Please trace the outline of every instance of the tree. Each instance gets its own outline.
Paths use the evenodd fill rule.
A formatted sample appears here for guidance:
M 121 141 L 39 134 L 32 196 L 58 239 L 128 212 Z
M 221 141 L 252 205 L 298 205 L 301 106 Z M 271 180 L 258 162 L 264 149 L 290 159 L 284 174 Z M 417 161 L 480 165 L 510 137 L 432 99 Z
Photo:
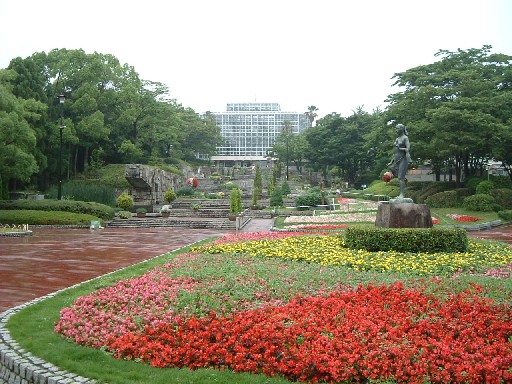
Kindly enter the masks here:
M 404 123 L 408 127 L 415 157 L 422 161 L 430 161 L 438 177 L 443 167 L 454 167 L 457 183 L 470 176 L 482 171 L 487 160 L 493 156 L 499 157 L 510 151 L 504 149 L 511 128 L 512 110 L 512 72 L 511 68 L 512 56 L 490 53 L 491 46 L 486 45 L 479 49 L 459 50 L 455 52 L 441 50 L 435 55 L 442 59 L 434 63 L 413 68 L 401 73 L 395 74 L 395 85 L 403 87 L 405 91 L 388 96 L 390 105 L 386 114 L 387 120 Z
M 313 126 L 313 123 L 318 115 L 317 114 L 318 109 L 317 107 L 312 105 L 308 107 L 308 111 L 304 113 L 307 116 L 311 127 Z
M 2 185 L 2 193 L 4 198 L 8 191 L 10 182 L 16 188 L 16 181 L 28 182 L 31 176 L 38 171 L 38 168 L 34 154 L 36 146 L 36 135 L 30 124 L 31 121 L 36 121 L 45 113 L 45 106 L 41 103 L 32 99 L 26 100 L 16 97 L 12 92 L 13 88 L 10 83 L 16 76 L 16 72 L 11 70 L 0 70 L 0 181 Z

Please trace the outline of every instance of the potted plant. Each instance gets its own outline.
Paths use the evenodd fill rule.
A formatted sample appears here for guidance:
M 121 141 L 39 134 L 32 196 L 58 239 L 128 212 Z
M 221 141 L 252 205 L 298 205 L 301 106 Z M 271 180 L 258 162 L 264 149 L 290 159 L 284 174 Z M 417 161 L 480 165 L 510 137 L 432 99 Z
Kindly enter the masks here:
M 163 197 L 165 201 L 169 202 L 167 203 L 172 203 L 172 201 L 176 200 L 177 196 L 175 192 L 170 188 L 166 191 L 166 192 Z M 169 207 L 171 207 L 170 205 Z
M 230 205 L 229 216 L 228 216 L 230 221 L 234 221 L 236 220 L 236 216 L 240 214 L 242 211 L 242 209 L 241 190 L 237 188 L 235 188 L 230 191 Z
M 170 215 L 170 206 L 168 205 L 164 205 L 160 210 L 161 216 L 164 218 L 168 218 Z
M 146 216 L 147 210 L 144 208 L 137 208 L 136 211 L 137 217 L 142 218 Z

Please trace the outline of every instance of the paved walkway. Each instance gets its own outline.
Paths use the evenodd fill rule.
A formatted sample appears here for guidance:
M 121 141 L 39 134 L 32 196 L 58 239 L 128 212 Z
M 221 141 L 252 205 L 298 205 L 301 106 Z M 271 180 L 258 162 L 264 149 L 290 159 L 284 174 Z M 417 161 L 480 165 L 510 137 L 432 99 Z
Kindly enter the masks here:
M 87 229 L 35 229 L 33 236 L 20 238 L 0 236 L 0 313 L 12 307 L 67 287 L 182 247 L 206 238 L 236 232 L 232 230 L 212 230 L 169 227 L 170 228 L 105 229 L 98 231 L 91 231 Z M 491 239 L 498 239 L 512 244 L 512 225 L 489 230 L 468 232 L 470 236 Z M 253 219 L 239 232 L 255 232 L 270 231 L 273 219 Z

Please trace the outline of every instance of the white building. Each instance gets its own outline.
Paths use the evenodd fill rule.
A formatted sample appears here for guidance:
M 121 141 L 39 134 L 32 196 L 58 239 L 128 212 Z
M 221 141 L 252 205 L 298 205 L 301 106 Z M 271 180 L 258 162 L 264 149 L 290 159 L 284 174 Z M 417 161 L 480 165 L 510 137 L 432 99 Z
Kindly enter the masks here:
M 227 103 L 226 112 L 213 112 L 216 123 L 221 128 L 221 135 L 224 140 L 224 144 L 217 148 L 217 153 L 210 159 L 216 162 L 252 163 L 256 161 L 266 161 L 268 149 L 272 146 L 276 138 L 280 133 L 285 121 L 289 121 L 292 128 L 292 133 L 302 133 L 309 125 L 309 121 L 305 113 L 293 112 L 282 112 L 278 103 Z

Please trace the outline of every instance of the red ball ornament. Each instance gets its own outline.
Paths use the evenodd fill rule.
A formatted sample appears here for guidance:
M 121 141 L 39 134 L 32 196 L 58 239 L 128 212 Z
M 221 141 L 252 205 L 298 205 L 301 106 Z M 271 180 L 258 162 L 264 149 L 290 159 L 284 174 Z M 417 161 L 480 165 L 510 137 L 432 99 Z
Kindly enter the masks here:
M 387 183 L 388 182 L 392 179 L 394 175 L 393 174 L 392 172 L 387 172 L 382 176 L 382 180 Z

